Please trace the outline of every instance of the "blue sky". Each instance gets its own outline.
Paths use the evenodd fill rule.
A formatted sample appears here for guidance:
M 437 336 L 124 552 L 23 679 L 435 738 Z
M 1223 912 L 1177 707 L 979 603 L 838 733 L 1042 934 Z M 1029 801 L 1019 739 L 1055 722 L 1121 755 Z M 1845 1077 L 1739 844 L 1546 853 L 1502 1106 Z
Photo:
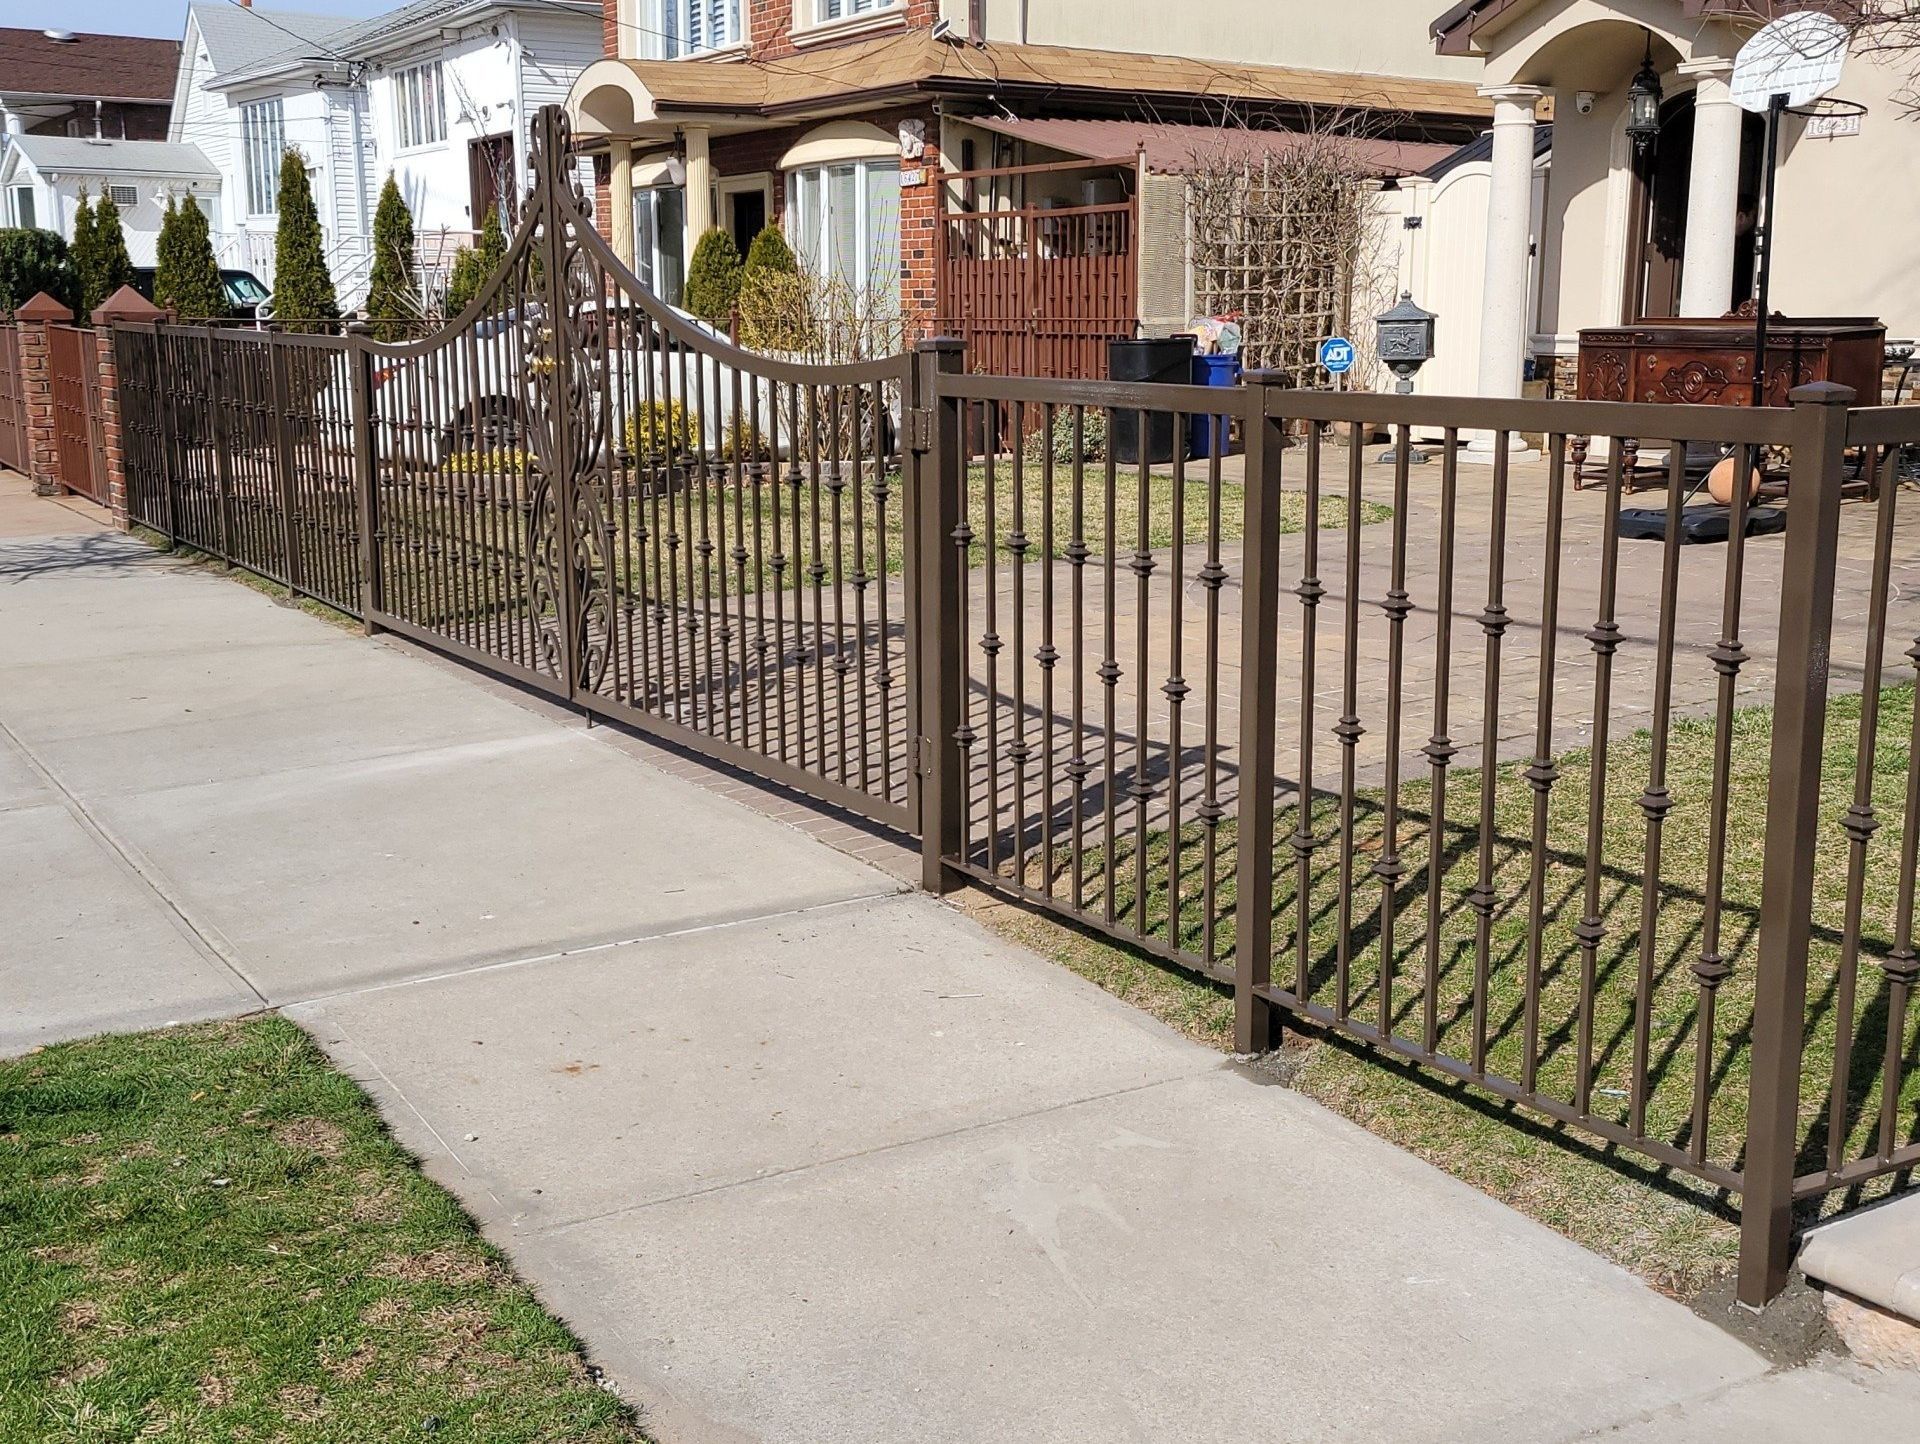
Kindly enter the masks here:
M 183 33 L 188 0 L 7 0 L 0 8 L 0 24 L 20 28 L 58 28 L 84 32 L 133 34 L 177 38 Z M 262 4 L 261 9 L 280 9 L 351 16 L 367 16 L 398 7 L 404 0 L 283 0 L 276 4 Z

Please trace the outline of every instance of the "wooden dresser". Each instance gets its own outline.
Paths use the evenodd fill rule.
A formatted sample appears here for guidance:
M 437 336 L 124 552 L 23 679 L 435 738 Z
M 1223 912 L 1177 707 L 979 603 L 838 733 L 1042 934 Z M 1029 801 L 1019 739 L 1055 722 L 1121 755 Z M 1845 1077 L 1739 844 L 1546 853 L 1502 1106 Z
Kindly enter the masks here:
M 1735 314 L 1721 319 L 1671 319 L 1580 331 L 1576 393 L 1581 400 L 1750 407 L 1756 320 Z M 1880 404 L 1886 333 L 1883 323 L 1867 318 L 1776 318 L 1770 323 L 1764 391 L 1764 404 L 1784 407 L 1791 389 L 1814 382 L 1831 381 L 1855 388 L 1865 406 Z M 1576 487 L 1585 481 L 1587 445 L 1575 442 Z

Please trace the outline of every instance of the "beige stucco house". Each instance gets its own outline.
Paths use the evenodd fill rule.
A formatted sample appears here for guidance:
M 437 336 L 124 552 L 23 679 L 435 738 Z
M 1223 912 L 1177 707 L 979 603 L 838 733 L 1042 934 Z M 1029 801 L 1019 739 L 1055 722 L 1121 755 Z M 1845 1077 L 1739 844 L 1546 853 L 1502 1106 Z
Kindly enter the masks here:
M 1721 316 L 1752 295 L 1754 228 L 1760 182 L 1764 121 L 1735 107 L 1728 87 L 1739 46 L 1769 17 L 1810 7 L 1799 0 L 1462 0 L 1432 25 L 1438 52 L 1479 60 L 1478 84 L 1495 106 L 1482 241 L 1483 328 L 1474 365 L 1475 390 L 1488 395 L 1517 395 L 1527 360 L 1567 380 L 1580 329 L 1651 318 Z M 1885 322 L 1890 339 L 1920 336 L 1920 126 L 1897 100 L 1907 75 L 1878 56 L 1850 56 L 1836 94 L 1867 109 L 1859 119 L 1822 124 L 1788 115 L 1783 128 L 1772 285 L 1772 309 L 1796 317 L 1875 317 Z M 1650 153 L 1638 162 L 1626 131 L 1628 89 L 1649 55 L 1662 87 L 1661 132 Z M 1536 126 L 1552 114 L 1550 162 L 1538 154 Z M 1468 237 L 1451 253 L 1458 259 L 1477 243 Z

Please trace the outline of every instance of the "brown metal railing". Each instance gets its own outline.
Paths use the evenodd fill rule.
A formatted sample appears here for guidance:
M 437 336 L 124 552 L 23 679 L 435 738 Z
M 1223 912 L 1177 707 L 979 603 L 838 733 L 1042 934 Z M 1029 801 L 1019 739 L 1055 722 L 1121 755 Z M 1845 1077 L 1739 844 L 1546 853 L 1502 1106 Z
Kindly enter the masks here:
M 1920 846 L 1920 737 L 1911 684 L 1920 660 L 1920 511 L 1913 502 L 1920 410 L 1850 408 L 1847 392 L 1810 387 L 1782 410 L 1448 399 L 1290 391 L 1266 376 L 1223 389 L 977 375 L 958 340 L 854 367 L 805 367 L 742 352 L 656 302 L 606 252 L 565 169 L 548 163 L 504 264 L 462 317 L 412 342 L 159 325 L 116 328 L 131 514 L 149 526 L 499 674 L 922 837 L 925 886 L 986 885 L 1231 987 L 1242 1049 L 1266 1048 L 1287 1019 L 1474 1090 L 1742 1199 L 1741 1296 L 1760 1303 L 1783 1285 L 1796 1207 L 1920 1167 L 1914 918 Z M 1757 505 L 1740 491 L 1724 546 L 1683 546 L 1687 503 L 1708 462 L 1789 478 L 1784 537 L 1747 533 Z M 1659 467 L 1649 541 L 1621 539 L 1629 478 Z M 1241 453 L 1188 458 L 1182 440 L 1195 417 L 1213 417 L 1211 452 L 1235 432 Z M 1569 456 L 1581 437 L 1605 484 L 1576 494 Z M 542 157 L 565 153 L 564 122 L 544 116 Z M 1391 438 L 1391 466 L 1366 455 L 1376 428 Z M 1515 455 L 1520 435 L 1546 438 L 1539 459 Z

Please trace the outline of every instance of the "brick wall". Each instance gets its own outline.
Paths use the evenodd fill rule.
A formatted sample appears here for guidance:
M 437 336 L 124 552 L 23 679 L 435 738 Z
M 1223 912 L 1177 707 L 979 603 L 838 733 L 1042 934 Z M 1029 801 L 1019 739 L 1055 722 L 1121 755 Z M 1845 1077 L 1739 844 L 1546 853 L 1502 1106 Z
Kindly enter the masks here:
M 936 239 L 935 235 L 941 163 L 939 121 L 930 110 L 921 115 L 926 127 L 925 153 L 919 158 L 901 157 L 902 176 L 899 249 L 901 264 L 901 301 L 904 336 L 908 344 L 932 333 L 937 307 Z M 909 184 L 918 174 L 918 184 Z
M 792 33 L 796 9 L 804 21 L 812 17 L 814 0 L 742 0 L 743 8 L 748 10 L 749 52 L 754 59 L 776 59 L 794 54 L 803 47 L 795 46 Z M 938 17 L 940 0 L 905 0 L 906 25 L 918 28 L 929 27 Z M 868 38 L 863 35 L 848 38 Z

